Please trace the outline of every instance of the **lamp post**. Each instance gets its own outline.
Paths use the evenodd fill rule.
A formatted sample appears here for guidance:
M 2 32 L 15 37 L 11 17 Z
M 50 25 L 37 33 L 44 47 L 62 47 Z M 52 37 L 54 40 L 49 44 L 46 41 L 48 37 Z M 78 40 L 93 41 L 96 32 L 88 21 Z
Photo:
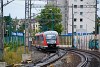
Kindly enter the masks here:
M 54 30 L 54 23 L 53 20 L 54 22 L 54 17 L 52 11 L 52 9 L 49 9 L 52 15 L 51 18 L 52 16 L 52 30 Z

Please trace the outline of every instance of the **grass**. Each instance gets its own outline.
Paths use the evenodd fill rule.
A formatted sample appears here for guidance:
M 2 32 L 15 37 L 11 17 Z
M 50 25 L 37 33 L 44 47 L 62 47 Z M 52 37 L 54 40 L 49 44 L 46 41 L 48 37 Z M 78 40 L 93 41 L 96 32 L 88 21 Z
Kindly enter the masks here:
M 24 52 L 24 48 L 25 50 L 24 46 L 17 46 L 17 47 L 13 45 L 13 48 L 10 44 L 10 46 L 6 46 L 4 49 L 4 57 L 3 58 L 5 62 L 7 62 L 8 65 L 17 64 L 15 63 L 20 63 L 22 59 L 22 55 Z M 28 48 L 26 48 L 27 54 L 28 52 Z

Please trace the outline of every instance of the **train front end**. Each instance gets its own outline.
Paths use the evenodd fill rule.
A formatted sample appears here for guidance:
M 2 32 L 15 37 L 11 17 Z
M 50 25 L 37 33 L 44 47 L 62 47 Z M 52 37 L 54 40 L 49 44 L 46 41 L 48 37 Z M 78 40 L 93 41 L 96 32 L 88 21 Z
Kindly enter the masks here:
M 46 39 L 47 47 L 51 49 L 58 48 L 59 43 L 58 38 L 58 33 L 55 31 L 51 31 L 45 34 Z

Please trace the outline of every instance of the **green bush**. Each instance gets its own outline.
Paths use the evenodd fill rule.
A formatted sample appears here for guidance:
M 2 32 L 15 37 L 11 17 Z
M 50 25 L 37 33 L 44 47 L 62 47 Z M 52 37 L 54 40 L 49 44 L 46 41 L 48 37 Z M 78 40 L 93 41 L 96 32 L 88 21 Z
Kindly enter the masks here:
M 13 64 L 20 63 L 22 59 L 22 55 L 24 52 L 24 46 L 21 46 L 17 48 L 16 51 L 12 51 L 8 49 L 10 49 L 10 47 L 6 47 L 4 50 L 4 61 L 8 63 L 6 64 L 12 65 Z M 28 49 L 26 48 L 27 53 L 28 51 Z

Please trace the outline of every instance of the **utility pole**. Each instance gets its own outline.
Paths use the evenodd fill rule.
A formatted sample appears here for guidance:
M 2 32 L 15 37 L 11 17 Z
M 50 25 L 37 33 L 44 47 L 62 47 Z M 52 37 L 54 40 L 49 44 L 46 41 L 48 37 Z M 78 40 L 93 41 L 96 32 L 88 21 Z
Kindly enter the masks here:
M 31 0 L 25 0 L 25 41 L 24 39 L 25 47 L 25 54 L 26 52 L 26 46 L 28 46 L 30 50 L 29 37 L 29 32 L 31 19 Z
M 54 30 L 54 15 L 52 11 L 52 30 Z
M 1 7 L 0 12 L 0 28 L 1 26 L 0 31 L 0 62 L 3 58 L 3 48 L 4 50 L 3 46 L 4 46 L 3 40 L 4 34 L 3 36 L 4 32 L 4 28 L 3 19 L 3 0 L 0 0 L 0 9 Z
M 95 12 L 95 36 L 97 36 L 97 0 L 96 1 Z
M 31 0 L 30 0 L 29 7 L 29 12 L 30 10 L 29 14 L 30 12 L 29 17 L 29 25 L 28 26 L 30 27 L 28 27 L 30 35 L 29 36 L 30 39 L 32 34 L 31 33 L 32 28 L 31 30 L 31 9 L 32 3 L 31 5 Z M 29 50 L 31 50 L 31 41 L 28 42 L 30 42 L 29 45 Z
M 72 5 L 72 47 L 74 47 L 74 19 L 73 8 L 73 3 Z
M 28 40 L 29 42 L 28 35 L 29 37 L 28 30 L 28 20 L 29 14 L 28 16 L 29 12 L 29 0 L 25 0 L 25 32 L 24 37 L 25 35 L 24 40 L 25 45 L 24 43 L 25 47 L 25 54 L 26 52 L 26 46 L 28 46 Z
M 96 49 L 96 45 L 97 33 L 97 0 L 95 0 L 95 47 Z

